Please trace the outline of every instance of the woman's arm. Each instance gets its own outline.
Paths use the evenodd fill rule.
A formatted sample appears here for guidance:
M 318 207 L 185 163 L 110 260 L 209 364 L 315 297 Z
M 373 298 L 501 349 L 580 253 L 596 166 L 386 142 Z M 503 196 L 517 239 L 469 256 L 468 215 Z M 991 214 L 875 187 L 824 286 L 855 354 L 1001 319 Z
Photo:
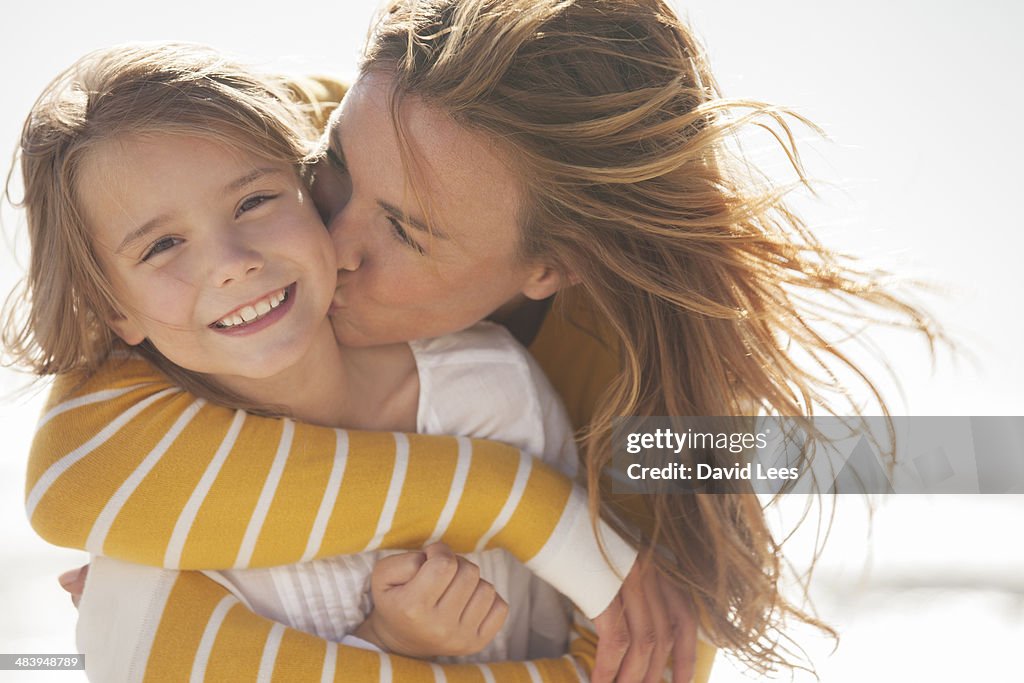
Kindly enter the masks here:
M 635 558 L 635 550 L 605 527 L 601 537 L 617 569 L 608 566 L 592 528 L 584 495 L 565 476 L 503 444 L 461 438 L 345 431 L 250 415 L 200 401 L 174 386 L 144 361 L 132 359 L 112 363 L 84 382 L 73 376 L 58 378 L 34 440 L 28 469 L 27 510 L 34 529 L 49 542 L 137 563 L 183 569 L 219 569 L 278 565 L 378 548 L 414 548 L 439 539 L 460 553 L 501 546 L 570 598 L 591 619 L 608 607 Z
M 573 637 L 569 656 L 525 662 L 499 662 L 484 664 L 436 664 L 333 643 L 287 627 L 254 614 L 218 583 L 201 573 L 164 570 L 97 557 L 92 567 L 80 608 L 78 645 L 85 655 L 90 679 L 109 681 L 224 681 L 344 681 L 351 683 L 386 681 L 435 682 L 437 670 L 451 683 L 466 681 L 504 683 L 535 681 L 554 683 L 585 681 L 593 656 L 594 638 L 583 629 L 577 631 L 587 637 Z

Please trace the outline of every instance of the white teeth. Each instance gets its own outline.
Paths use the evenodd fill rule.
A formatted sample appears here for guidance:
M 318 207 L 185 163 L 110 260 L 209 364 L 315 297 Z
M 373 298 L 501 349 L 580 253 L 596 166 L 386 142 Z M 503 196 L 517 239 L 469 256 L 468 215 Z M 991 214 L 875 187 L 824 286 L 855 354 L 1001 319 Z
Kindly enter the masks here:
M 251 322 L 265 315 L 278 306 L 287 298 L 287 290 L 281 290 L 260 301 L 244 307 L 238 311 L 215 322 L 214 326 L 222 329 L 236 326 Z
M 257 313 L 256 309 L 252 306 L 247 306 L 240 310 L 239 314 L 245 322 L 249 322 L 253 320 L 257 317 Z

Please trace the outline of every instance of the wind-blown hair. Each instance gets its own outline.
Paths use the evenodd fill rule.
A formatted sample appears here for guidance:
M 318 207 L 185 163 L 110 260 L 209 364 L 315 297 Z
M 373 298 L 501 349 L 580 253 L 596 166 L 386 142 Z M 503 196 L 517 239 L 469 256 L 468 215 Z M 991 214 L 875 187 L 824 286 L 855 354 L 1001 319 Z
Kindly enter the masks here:
M 126 349 L 107 324 L 119 305 L 96 256 L 81 206 L 80 185 L 83 162 L 96 147 L 111 139 L 158 134 L 202 136 L 270 160 L 290 163 L 301 173 L 320 133 L 309 108 L 317 99 L 307 93 L 304 82 L 262 75 L 230 61 L 211 49 L 187 43 L 121 45 L 87 54 L 52 81 L 36 101 L 24 125 L 19 146 L 4 193 L 8 202 L 24 208 L 32 254 L 26 278 L 4 303 L 3 342 L 10 361 L 42 376 L 97 369 L 115 349 Z M 181 386 L 201 395 L 237 405 L 237 397 L 227 395 L 197 373 L 187 372 L 168 362 L 148 341 L 136 348 Z M 24 192 L 20 202 L 12 199 L 12 177 L 20 164 Z
M 773 186 L 740 151 L 738 140 L 748 130 L 768 130 L 788 158 L 800 185 L 807 185 L 791 126 L 795 122 L 817 129 L 797 114 L 758 101 L 727 99 L 721 95 L 704 53 L 688 27 L 660 0 L 401 0 L 382 10 L 365 52 L 362 73 L 381 72 L 392 78 L 391 109 L 402 141 L 401 102 L 410 97 L 443 111 L 464 127 L 487 138 L 519 177 L 521 255 L 542 259 L 573 277 L 617 338 L 621 371 L 599 404 L 581 450 L 594 515 L 603 513 L 639 547 L 668 549 L 653 555 L 676 582 L 692 593 L 711 639 L 760 672 L 795 663 L 792 651 L 781 644 L 787 617 L 830 629 L 780 594 L 782 550 L 768 529 L 761 504 L 746 482 L 715 482 L 720 495 L 643 495 L 645 525 L 624 525 L 602 479 L 610 462 L 613 419 L 628 415 L 749 416 L 759 412 L 809 417 L 816 405 L 833 414 L 857 410 L 851 395 L 829 396 L 836 366 L 854 372 L 882 403 L 873 383 L 813 326 L 824 319 L 840 328 L 865 321 L 869 310 L 931 335 L 924 315 L 877 284 L 877 273 L 865 273 L 821 245 L 783 201 L 790 188 Z M 796 353 L 811 361 L 798 365 Z

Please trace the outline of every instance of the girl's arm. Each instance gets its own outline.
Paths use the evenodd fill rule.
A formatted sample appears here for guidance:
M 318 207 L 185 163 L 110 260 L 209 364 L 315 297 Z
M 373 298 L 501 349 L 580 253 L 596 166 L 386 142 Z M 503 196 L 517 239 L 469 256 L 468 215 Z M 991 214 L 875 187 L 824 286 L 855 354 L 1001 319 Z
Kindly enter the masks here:
M 416 548 L 439 539 L 459 552 L 502 547 L 572 600 L 591 619 L 608 606 L 637 555 L 629 545 L 605 527 L 601 538 L 616 569 L 610 568 L 593 531 L 584 494 L 562 474 L 504 444 L 462 438 L 344 431 L 249 415 L 200 401 L 173 385 L 143 360 L 131 359 L 113 362 L 85 381 L 72 375 L 58 378 L 33 443 L 28 470 L 27 510 L 34 529 L 49 542 L 137 563 L 181 569 L 219 569 L 279 565 L 378 548 Z
M 573 637 L 569 655 L 554 659 L 480 664 L 436 664 L 329 642 L 253 614 L 221 585 L 199 572 L 180 572 L 128 564 L 105 558 L 95 558 L 80 607 L 78 646 L 86 656 L 89 677 L 94 680 L 125 681 L 344 681 L 354 683 L 386 681 L 435 682 L 438 670 L 448 682 L 535 682 L 556 683 L 586 681 L 593 661 L 594 637 L 580 628 L 585 637 Z

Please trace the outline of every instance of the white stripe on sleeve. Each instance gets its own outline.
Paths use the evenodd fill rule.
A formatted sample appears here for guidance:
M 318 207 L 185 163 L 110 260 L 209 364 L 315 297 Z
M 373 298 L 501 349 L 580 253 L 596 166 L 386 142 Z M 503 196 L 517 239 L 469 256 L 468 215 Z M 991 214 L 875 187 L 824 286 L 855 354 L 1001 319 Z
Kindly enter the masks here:
M 56 406 L 49 411 L 42 417 L 37 425 L 36 430 L 39 430 L 52 419 L 60 414 L 83 406 L 114 399 L 132 391 L 139 389 L 147 385 L 149 383 L 144 383 L 116 389 L 110 389 L 92 393 L 66 401 Z
M 178 568 L 185 543 L 199 510 L 235 443 L 246 416 L 245 411 L 237 410 L 228 431 L 192 493 L 177 520 L 165 554 L 164 567 L 171 568 Z
M 383 506 L 374 537 L 364 550 L 377 549 L 382 541 L 384 536 L 391 528 L 400 498 L 406 475 L 408 465 L 409 445 L 407 436 L 402 433 L 392 433 L 396 443 L 395 461 L 388 492 Z
M 439 541 L 447 530 L 453 518 L 461 498 L 469 472 L 472 452 L 472 442 L 467 437 L 457 437 L 458 452 L 456 467 L 445 505 L 438 519 L 435 529 L 424 546 Z
M 250 563 L 259 535 L 280 481 L 289 454 L 294 433 L 294 422 L 285 418 L 276 455 L 246 530 L 235 564 L 235 568 L 246 568 Z
M 477 553 L 482 551 L 494 536 L 505 527 L 518 506 L 526 489 L 528 479 L 532 470 L 533 459 L 520 450 L 520 458 L 516 474 L 511 491 L 503 507 L 495 519 L 491 527 L 480 539 L 475 549 Z
M 169 430 L 109 499 L 95 521 L 86 541 L 85 549 L 99 555 L 104 554 L 103 547 L 107 536 L 116 518 L 128 500 L 142 482 L 205 403 L 204 399 L 197 399 L 181 414 Z
M 312 560 L 320 549 L 343 479 L 347 463 L 349 443 L 347 431 L 342 430 L 336 430 L 335 452 L 327 486 L 324 492 L 308 541 L 307 546 L 300 561 L 305 562 Z
M 282 638 L 286 627 L 282 624 L 275 622 L 268 635 L 263 651 L 257 676 L 257 683 L 271 683 L 272 680 L 274 667 Z
M 229 610 L 239 602 L 233 595 L 227 595 L 221 600 L 213 611 L 202 636 L 194 659 L 190 677 L 190 683 L 204 683 L 207 664 L 220 628 Z
M 328 641 L 326 644 L 327 648 L 324 661 L 321 677 L 321 683 L 331 683 L 335 680 L 335 676 L 337 661 L 338 647 L 337 643 Z
M 393 683 L 393 674 L 392 667 L 389 655 L 383 652 L 380 652 L 380 676 L 379 683 Z
M 83 444 L 58 460 L 49 467 L 35 484 L 26 499 L 26 508 L 28 517 L 31 521 L 38 503 L 55 481 L 65 472 L 77 462 L 105 443 L 126 424 L 151 405 L 162 398 L 180 391 L 176 388 L 169 388 L 155 394 L 132 406 L 106 425 L 95 435 Z
M 497 683 L 493 673 L 487 665 L 482 663 L 477 665 L 484 679 L 485 683 Z

